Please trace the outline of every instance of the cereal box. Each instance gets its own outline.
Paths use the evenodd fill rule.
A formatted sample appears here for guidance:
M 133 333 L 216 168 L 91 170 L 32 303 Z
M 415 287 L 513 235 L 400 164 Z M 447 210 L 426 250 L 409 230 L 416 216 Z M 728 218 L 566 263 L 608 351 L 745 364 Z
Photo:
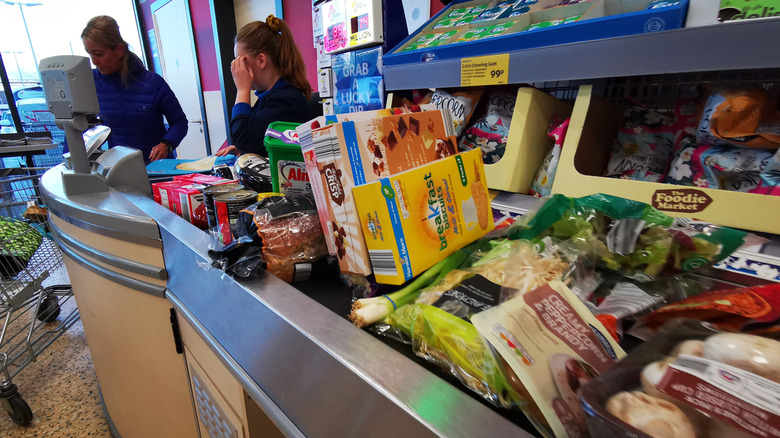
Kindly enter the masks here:
M 493 223 L 481 154 L 480 150 L 471 150 L 368 184 L 352 189 L 374 274 L 378 282 L 392 284 L 402 284 L 449 255 L 493 229 Z

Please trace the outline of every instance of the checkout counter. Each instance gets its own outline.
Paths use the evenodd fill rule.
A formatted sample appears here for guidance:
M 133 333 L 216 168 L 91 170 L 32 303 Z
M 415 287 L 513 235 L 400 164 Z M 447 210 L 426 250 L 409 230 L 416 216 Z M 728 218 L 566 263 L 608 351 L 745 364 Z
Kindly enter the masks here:
M 73 157 L 43 175 L 40 186 L 49 213 L 53 234 L 61 248 L 94 363 L 107 416 L 116 437 L 375 437 L 424 437 L 531 436 L 532 427 L 519 412 L 498 411 L 414 356 L 406 345 L 387 343 L 354 326 L 346 319 L 352 297 L 335 276 L 292 286 L 269 274 L 239 281 L 212 267 L 208 252 L 213 238 L 151 200 L 148 180 L 140 152 L 128 148 L 114 147 L 89 164 L 85 149 L 75 147 L 81 140 L 83 114 L 97 111 L 95 106 L 65 105 L 52 109 L 67 135 Z M 87 58 L 59 57 L 42 60 L 40 68 L 48 101 L 56 102 L 79 89 L 74 80 L 89 69 Z
M 335 276 L 294 287 L 269 274 L 239 281 L 212 267 L 207 253 L 213 238 L 158 204 L 136 187 L 110 184 L 92 193 L 68 194 L 66 166 L 60 164 L 43 175 L 41 185 L 56 240 L 62 249 L 107 412 L 119 437 L 180 436 L 238 436 L 353 437 L 443 436 L 452 437 L 498 436 L 532 436 L 523 430 L 521 418 L 513 422 L 415 361 L 346 320 L 351 297 Z M 115 147 L 101 156 L 92 174 L 108 180 L 135 180 L 147 184 L 145 173 L 117 179 L 131 159 L 141 160 L 140 152 Z M 110 167 L 100 165 L 108 161 L 120 162 Z M 122 160 L 110 160 L 110 155 L 121 155 Z

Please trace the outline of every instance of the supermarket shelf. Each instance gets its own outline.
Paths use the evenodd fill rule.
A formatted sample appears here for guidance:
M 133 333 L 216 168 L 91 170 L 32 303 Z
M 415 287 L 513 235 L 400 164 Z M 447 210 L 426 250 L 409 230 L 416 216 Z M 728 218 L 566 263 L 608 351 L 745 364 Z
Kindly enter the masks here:
M 509 83 L 529 83 L 574 80 L 638 75 L 729 70 L 780 68 L 780 59 L 770 47 L 780 33 L 780 17 L 744 21 L 588 41 L 510 52 Z M 385 66 L 385 85 L 388 90 L 398 90 L 424 88 L 460 87 L 460 58 L 444 60 Z M 486 55 L 496 53 L 480 53 Z

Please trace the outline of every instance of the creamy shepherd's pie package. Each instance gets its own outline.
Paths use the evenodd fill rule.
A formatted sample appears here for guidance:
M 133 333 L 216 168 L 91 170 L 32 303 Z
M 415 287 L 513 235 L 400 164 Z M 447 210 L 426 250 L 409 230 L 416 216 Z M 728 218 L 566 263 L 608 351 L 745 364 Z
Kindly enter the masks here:
M 608 369 L 626 354 L 604 327 L 566 285 L 559 281 L 553 281 L 546 285 L 511 299 L 499 305 L 473 315 L 471 321 L 479 332 L 508 364 L 522 388 L 515 388 L 520 394 L 529 394 L 544 419 L 534 418 L 534 423 L 545 436 L 566 437 L 570 438 L 587 436 L 586 415 L 579 403 L 577 389 Z M 538 412 L 529 408 L 528 412 Z

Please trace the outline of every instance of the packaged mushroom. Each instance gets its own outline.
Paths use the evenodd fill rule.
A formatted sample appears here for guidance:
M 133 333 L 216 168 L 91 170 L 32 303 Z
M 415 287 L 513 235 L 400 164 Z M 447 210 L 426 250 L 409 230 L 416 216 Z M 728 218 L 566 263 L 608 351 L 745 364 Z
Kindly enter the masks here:
M 687 319 L 675 319 L 669 321 L 649 340 L 637 348 L 618 364 L 583 387 L 580 396 L 588 416 L 588 426 L 592 436 L 632 437 L 718 438 L 724 437 L 780 437 L 780 342 L 756 335 L 719 331 L 709 324 Z

